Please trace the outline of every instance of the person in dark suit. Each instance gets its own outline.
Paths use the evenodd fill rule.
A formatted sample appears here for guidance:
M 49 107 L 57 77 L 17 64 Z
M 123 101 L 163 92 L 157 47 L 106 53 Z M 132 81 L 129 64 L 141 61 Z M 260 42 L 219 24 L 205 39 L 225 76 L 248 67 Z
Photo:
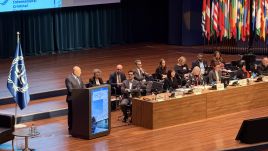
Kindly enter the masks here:
M 152 76 L 148 73 L 146 72 L 145 71 L 142 67 L 142 63 L 141 60 L 135 60 L 135 62 L 136 68 L 133 70 L 134 74 L 134 79 L 141 82 L 145 82 L 149 80 L 148 79 Z
M 111 90 L 113 95 L 119 95 L 123 94 L 121 92 L 121 86 L 123 81 L 126 80 L 126 76 L 124 72 L 123 71 L 123 66 L 119 64 L 119 65 L 116 66 L 116 71 L 111 74 L 109 78 L 109 82 L 110 84 L 112 89 Z
M 194 67 L 198 66 L 201 70 L 201 74 L 203 75 L 207 75 L 208 73 L 208 67 L 207 60 L 206 62 L 203 58 L 203 54 L 201 53 L 200 52 L 197 56 L 197 60 L 193 61 L 192 64 L 192 69 L 194 69 Z
M 123 122 L 127 122 L 128 118 L 128 110 L 130 110 L 130 114 L 131 116 L 132 100 L 130 100 L 134 97 L 139 97 L 140 95 L 140 83 L 136 80 L 134 78 L 134 72 L 130 70 L 129 72 L 128 70 L 128 79 L 123 81 L 121 88 L 121 90 L 123 94 L 123 98 L 120 105 L 122 111 L 124 115 Z
M 167 76 L 167 70 L 166 63 L 164 59 L 160 59 L 159 67 L 156 69 L 155 74 L 155 78 L 159 80 L 164 80 Z
M 186 58 L 183 56 L 181 56 L 178 60 L 178 62 L 175 66 L 174 64 L 174 69 L 176 72 L 177 76 L 178 76 L 182 79 L 183 79 L 185 74 L 189 73 L 189 69 L 187 64 L 186 63 Z
M 151 94 L 151 91 L 153 82 L 151 81 L 152 77 L 151 74 L 150 74 L 146 72 L 145 71 L 142 67 L 142 63 L 141 60 L 136 60 L 135 62 L 136 68 L 133 70 L 134 74 L 134 79 L 140 82 L 141 86 L 141 89 L 146 89 L 146 94 Z
M 221 82 L 221 75 L 222 77 L 221 68 L 220 62 L 215 62 L 212 64 L 213 70 L 210 71 L 208 75 L 209 79 L 209 84 L 212 84 L 213 85 Z
M 257 71 L 258 75 L 263 75 L 268 76 L 268 58 L 266 57 L 264 57 L 261 62 L 261 64 L 257 66 Z
M 66 101 L 68 105 L 68 126 L 69 134 L 71 133 L 72 127 L 72 90 L 75 89 L 80 89 L 85 88 L 85 86 L 81 78 L 81 72 L 82 74 L 80 67 L 76 66 L 73 67 L 73 72 L 69 75 L 68 76 L 65 80 L 65 84 L 67 89 L 67 96 Z
M 176 78 L 176 74 L 175 70 L 168 70 L 167 77 L 164 81 L 163 89 L 166 91 L 168 90 L 172 90 L 170 91 L 177 89 L 181 83 L 180 79 L 178 79 Z
M 101 77 L 101 70 L 99 69 L 94 69 L 93 72 L 93 77 L 89 79 L 89 87 L 99 86 L 100 85 L 104 84 L 104 83 Z
M 236 73 L 236 77 L 239 79 L 241 79 L 250 78 L 250 74 L 246 69 L 246 64 L 244 60 L 240 60 L 238 64 L 238 69 Z

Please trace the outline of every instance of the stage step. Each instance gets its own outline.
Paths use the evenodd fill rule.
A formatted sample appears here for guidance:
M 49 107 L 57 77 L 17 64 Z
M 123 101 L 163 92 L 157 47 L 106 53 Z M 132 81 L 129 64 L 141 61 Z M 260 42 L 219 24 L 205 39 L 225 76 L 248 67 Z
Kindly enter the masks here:
M 40 99 L 33 101 L 31 101 L 27 107 L 23 110 L 17 109 L 17 121 L 18 123 L 22 123 L 32 121 L 44 119 L 61 116 L 67 115 L 67 104 L 65 100 L 66 98 L 66 96 L 60 96 L 56 97 L 51 97 L 44 99 Z M 12 115 L 15 115 L 15 104 L 8 104 L 6 105 L 1 105 L 0 108 L 0 113 Z
M 67 92 L 66 88 L 62 88 L 64 89 L 59 89 L 50 91 L 37 93 L 31 94 L 30 95 L 31 101 L 35 101 L 41 99 L 49 98 L 54 97 L 63 96 L 67 94 L 66 90 Z M 14 104 L 13 98 L 11 97 L 7 97 L 3 98 L 0 98 L 0 107 L 1 105 Z

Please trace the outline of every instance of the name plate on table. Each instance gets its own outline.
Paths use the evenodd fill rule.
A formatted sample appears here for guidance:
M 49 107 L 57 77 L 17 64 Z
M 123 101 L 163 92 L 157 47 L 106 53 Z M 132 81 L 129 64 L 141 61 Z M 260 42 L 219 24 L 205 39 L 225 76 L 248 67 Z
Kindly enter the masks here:
M 248 80 L 246 79 L 241 79 L 243 80 L 239 80 L 238 82 L 240 86 L 247 86 L 248 82 Z
M 268 76 L 265 76 L 261 79 L 265 82 L 268 82 Z
M 224 90 L 224 84 L 220 83 L 218 84 L 216 84 L 216 89 L 219 90 Z

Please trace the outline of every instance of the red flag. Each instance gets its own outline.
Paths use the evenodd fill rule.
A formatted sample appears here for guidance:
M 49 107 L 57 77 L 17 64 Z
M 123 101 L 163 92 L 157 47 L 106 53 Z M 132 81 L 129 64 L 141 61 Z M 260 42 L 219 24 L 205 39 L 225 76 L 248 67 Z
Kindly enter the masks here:
M 207 3 L 206 8 L 206 21 L 205 19 L 206 26 L 206 30 L 207 36 L 205 36 L 209 39 L 207 40 L 210 40 L 210 0 L 206 0 L 206 5 Z
M 213 28 L 216 33 L 217 37 L 219 36 L 219 29 L 218 28 L 219 24 L 218 15 L 219 11 L 218 13 L 219 8 L 219 4 L 217 0 L 215 0 L 213 1 L 214 5 L 214 10 L 212 10 L 213 12 L 213 17 L 212 15 L 213 19 Z

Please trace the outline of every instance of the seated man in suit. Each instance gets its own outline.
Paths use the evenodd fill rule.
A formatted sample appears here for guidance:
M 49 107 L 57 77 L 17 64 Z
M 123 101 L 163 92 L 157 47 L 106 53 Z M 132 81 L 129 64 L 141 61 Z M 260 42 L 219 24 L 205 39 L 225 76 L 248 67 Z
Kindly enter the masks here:
M 192 69 L 194 69 L 194 67 L 198 66 L 201 70 L 201 74 L 203 75 L 207 75 L 208 73 L 208 69 L 207 71 L 208 66 L 207 61 L 206 62 L 203 58 L 203 54 L 201 53 L 200 52 L 197 56 L 197 61 L 196 59 L 193 63 L 192 61 Z
M 210 71 L 208 75 L 209 79 L 209 84 L 213 85 L 221 82 L 221 75 L 222 77 L 221 68 L 221 64 L 219 62 L 215 62 L 212 64 L 213 70 Z
M 93 72 L 93 77 L 89 79 L 89 87 L 98 86 L 103 84 L 103 81 L 101 77 L 101 70 L 99 69 L 94 69 Z
M 257 66 L 257 71 L 258 75 L 263 75 L 268 76 L 268 58 L 266 57 L 264 57 L 261 62 L 261 64 Z
M 133 71 L 129 71 L 128 74 L 128 79 L 122 82 L 121 90 L 123 94 L 123 98 L 120 105 L 122 111 L 124 115 L 123 122 L 127 122 L 128 118 L 128 110 L 130 110 L 130 116 L 131 114 L 131 110 L 132 100 L 130 100 L 134 97 L 138 97 L 140 94 L 140 83 L 136 80 L 134 78 L 134 73 Z
M 109 79 L 109 83 L 110 83 L 112 89 L 111 90 L 113 95 L 121 95 L 121 86 L 123 81 L 127 79 L 126 78 L 124 71 L 123 73 L 123 66 L 119 64 L 119 65 L 116 66 L 116 71 L 111 74 Z
M 142 68 L 142 64 L 141 60 L 136 60 L 135 62 L 136 68 L 133 70 L 134 74 L 134 79 L 140 82 L 141 83 L 141 87 L 142 89 L 146 89 L 146 94 L 151 94 L 152 84 L 154 82 L 150 81 L 152 77 L 149 73 L 145 72 L 146 71 Z
M 66 101 L 68 105 L 68 126 L 69 134 L 71 133 L 72 127 L 72 90 L 75 89 L 80 89 L 85 88 L 81 76 L 81 72 L 82 74 L 80 67 L 76 66 L 73 67 L 73 72 L 69 75 L 68 76 L 65 80 L 65 84 L 67 89 L 67 96 Z

